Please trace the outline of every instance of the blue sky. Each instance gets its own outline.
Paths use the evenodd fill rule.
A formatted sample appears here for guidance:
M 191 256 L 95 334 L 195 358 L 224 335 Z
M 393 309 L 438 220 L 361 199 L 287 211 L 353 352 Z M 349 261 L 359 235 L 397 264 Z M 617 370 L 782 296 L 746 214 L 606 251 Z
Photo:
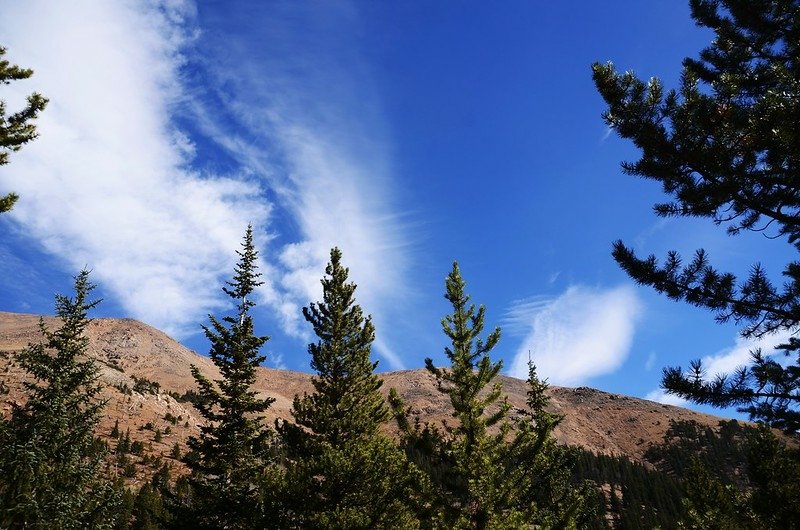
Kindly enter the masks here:
M 675 86 L 683 57 L 695 55 L 712 37 L 691 22 L 688 6 L 676 1 L 559 2 L 289 2 L 154 0 L 139 2 L 0 2 L 0 29 L 11 60 L 35 70 L 33 79 L 0 88 L 12 110 L 25 94 L 38 89 L 52 100 L 39 123 L 40 136 L 0 169 L 0 190 L 15 190 L 23 197 L 12 213 L 0 216 L 0 311 L 51 313 L 53 293 L 69 291 L 71 275 L 87 265 L 104 300 L 95 316 L 134 317 L 161 328 L 200 353 L 208 349 L 199 327 L 209 314 L 228 310 L 220 285 L 228 277 L 246 224 L 255 225 L 265 282 L 256 312 L 258 331 L 273 337 L 265 349 L 271 366 L 307 371 L 309 331 L 299 309 L 320 295 L 319 281 L 331 246 L 341 246 L 363 309 L 374 317 L 378 332 L 374 352 L 382 370 L 422 367 L 425 356 L 443 364 L 445 339 L 438 322 L 449 309 L 442 295 L 444 278 L 457 259 L 474 300 L 487 306 L 487 325 L 503 327 L 503 338 L 495 353 L 509 374 L 525 376 L 528 351 L 551 384 L 586 386 L 664 401 L 658 390 L 661 367 L 707 356 L 712 368 L 729 369 L 746 359 L 750 345 L 738 340 L 736 327 L 715 325 L 712 315 L 667 300 L 632 283 L 610 258 L 611 241 L 620 238 L 644 254 L 705 247 L 719 266 L 744 274 L 756 256 L 775 273 L 788 255 L 758 234 L 731 238 L 708 222 L 654 217 L 650 207 L 662 198 L 658 185 L 621 174 L 619 162 L 637 157 L 633 146 L 617 138 L 602 122 L 603 103 L 591 81 L 590 63 L 601 60 Z

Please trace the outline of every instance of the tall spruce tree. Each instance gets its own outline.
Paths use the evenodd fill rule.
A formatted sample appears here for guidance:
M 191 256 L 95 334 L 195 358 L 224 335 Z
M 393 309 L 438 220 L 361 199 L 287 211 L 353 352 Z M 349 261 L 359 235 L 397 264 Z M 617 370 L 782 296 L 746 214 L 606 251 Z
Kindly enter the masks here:
M 191 471 L 192 505 L 176 518 L 193 516 L 194 524 L 205 528 L 251 528 L 259 526 L 265 503 L 272 502 L 259 487 L 264 485 L 264 473 L 269 473 L 271 430 L 263 424 L 262 416 L 275 399 L 260 397 L 253 387 L 256 377 L 256 369 L 266 358 L 258 353 L 269 337 L 255 335 L 251 309 L 256 305 L 250 296 L 260 284 L 257 262 L 258 254 L 253 242 L 252 226 L 248 225 L 233 278 L 222 290 L 236 302 L 236 314 L 219 319 L 209 315 L 211 327 L 202 327 L 211 344 L 210 356 L 223 378 L 212 382 L 193 365 L 192 372 L 198 387 L 197 407 L 206 421 L 199 437 L 193 437 L 187 442 L 194 454 L 186 460 Z
M 5 101 L 0 100 L 0 166 L 7 164 L 10 152 L 17 151 L 26 143 L 37 137 L 34 121 L 47 104 L 47 99 L 35 92 L 27 97 L 27 105 L 21 110 L 12 114 L 7 114 Z M 22 68 L 3 58 L 6 52 L 6 48 L 0 46 L 0 84 L 8 84 L 12 81 L 27 79 L 33 74 L 33 70 Z M 0 197 L 0 213 L 10 211 L 18 199 L 18 195 L 13 192 Z
M 795 0 L 690 0 L 691 15 L 699 26 L 713 29 L 716 37 L 697 59 L 685 58 L 679 90 L 665 91 L 658 78 L 643 82 L 632 73 L 617 73 L 612 64 L 593 65 L 594 83 L 609 107 L 603 118 L 621 137 L 632 140 L 642 153 L 640 160 L 622 165 L 624 172 L 660 182 L 672 201 L 654 206 L 656 215 L 700 217 L 726 227 L 730 235 L 756 231 L 800 250 L 800 40 L 800 4 Z M 731 320 L 743 326 L 742 336 L 754 338 L 781 331 L 796 332 L 800 323 L 800 261 L 792 260 L 783 269 L 784 283 L 778 287 L 759 263 L 752 266 L 746 280 L 713 268 L 705 251 L 699 249 L 687 264 L 672 250 L 662 265 L 652 255 L 644 260 L 618 240 L 612 249 L 615 260 L 635 280 L 675 299 L 715 312 L 719 323 Z M 693 401 L 720 407 L 737 406 L 751 418 L 794 433 L 800 426 L 800 342 L 794 335 L 780 349 L 790 359 L 778 360 L 769 352 L 754 351 L 750 365 L 709 379 L 700 361 L 693 362 L 688 371 L 675 367 L 665 369 L 662 385 L 669 392 Z
M 354 297 L 356 285 L 348 281 L 348 270 L 341 263 L 342 253 L 334 247 L 322 282 L 323 302 L 311 304 L 303 310 L 304 317 L 312 326 L 319 340 L 309 345 L 312 367 L 318 374 L 313 379 L 314 393 L 295 398 L 292 411 L 296 424 L 283 424 L 282 429 L 288 461 L 285 517 L 282 525 L 287 528 L 347 529 L 414 528 L 418 525 L 411 503 L 417 496 L 415 490 L 421 477 L 393 441 L 378 431 L 390 417 L 390 411 L 380 390 L 382 382 L 374 373 L 377 363 L 370 360 L 371 346 L 376 335 L 370 316 L 365 319 Z
M 88 299 L 93 287 L 89 281 L 89 272 L 84 270 L 75 277 L 75 298 L 60 295 L 56 296 L 56 313 L 62 322 L 61 327 L 52 332 L 41 320 L 40 327 L 45 342 L 31 345 L 18 355 L 19 364 L 33 379 L 25 384 L 29 400 L 23 405 L 14 405 L 10 419 L 0 421 L 0 528 L 73 529 L 94 529 L 111 528 L 114 510 L 120 499 L 120 493 L 102 474 L 102 461 L 108 450 L 93 434 L 105 402 L 97 398 L 101 388 L 97 382 L 98 372 L 93 360 L 85 358 L 88 342 L 84 332 L 89 323 L 88 312 L 99 303 Z
M 410 458 L 427 473 L 433 485 L 427 524 L 430 528 L 451 529 L 527 529 L 534 525 L 549 528 L 574 528 L 579 517 L 584 517 L 583 497 L 570 484 L 571 457 L 567 451 L 557 446 L 551 435 L 560 418 L 547 412 L 546 383 L 539 380 L 532 364 L 530 370 L 528 400 L 529 410 L 515 426 L 508 418 L 510 406 L 497 379 L 503 362 L 492 362 L 489 353 L 500 340 L 500 329 L 496 328 L 485 340 L 480 337 L 484 327 L 485 309 L 470 303 L 458 266 L 456 262 L 447 278 L 445 298 L 453 305 L 453 313 L 443 319 L 442 326 L 452 345 L 444 350 L 451 363 L 449 368 L 435 367 L 431 359 L 426 359 L 426 367 L 437 380 L 439 390 L 449 396 L 455 424 L 445 424 L 443 429 L 431 424 L 411 423 L 397 393 L 392 391 L 390 398 L 402 435 L 402 444 Z

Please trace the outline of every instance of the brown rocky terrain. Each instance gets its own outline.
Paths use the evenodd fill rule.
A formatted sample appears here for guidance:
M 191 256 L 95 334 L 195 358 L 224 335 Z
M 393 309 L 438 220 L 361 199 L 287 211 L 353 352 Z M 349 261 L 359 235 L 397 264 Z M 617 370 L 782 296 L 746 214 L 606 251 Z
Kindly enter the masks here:
M 116 421 L 123 433 L 129 430 L 131 439 L 145 444 L 147 457 L 135 462 L 154 469 L 164 460 L 178 470 L 182 465 L 170 455 L 176 444 L 183 451 L 188 436 L 198 434 L 201 418 L 192 405 L 179 397 L 196 387 L 189 368 L 194 365 L 213 379 L 220 375 L 210 360 L 188 349 L 156 329 L 131 319 L 96 319 L 89 325 L 87 333 L 90 340 L 89 355 L 97 360 L 103 389 L 102 396 L 107 402 L 105 415 L 97 432 L 107 440 Z M 583 447 L 594 452 L 626 456 L 635 461 L 641 461 L 648 446 L 661 442 L 671 420 L 692 420 L 715 427 L 721 418 L 641 399 L 585 388 L 550 387 L 552 410 L 566 417 L 554 434 L 559 442 Z M 8 415 L 12 403 L 23 399 L 22 387 L 23 373 L 14 360 L 15 352 L 40 339 L 39 316 L 0 312 L 0 388 L 7 395 L 0 395 L 0 413 Z M 425 421 L 437 423 L 450 418 L 447 397 L 437 391 L 435 380 L 423 369 L 383 373 L 384 391 L 394 387 L 414 412 Z M 311 374 L 260 368 L 256 386 L 259 391 L 276 399 L 268 414 L 268 421 L 289 418 L 294 395 L 312 391 Z M 525 381 L 503 376 L 499 379 L 513 407 L 512 414 L 524 408 L 527 386 Z M 57 319 L 45 317 L 44 321 L 51 329 L 58 326 Z M 161 432 L 160 441 L 156 440 L 156 431 Z M 150 459 L 161 457 L 154 464 Z

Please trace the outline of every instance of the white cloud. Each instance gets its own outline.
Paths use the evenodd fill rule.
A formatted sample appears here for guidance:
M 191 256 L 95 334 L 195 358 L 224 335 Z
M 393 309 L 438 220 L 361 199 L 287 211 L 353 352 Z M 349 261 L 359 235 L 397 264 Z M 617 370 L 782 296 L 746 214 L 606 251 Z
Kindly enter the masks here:
M 238 126 L 226 126 L 213 118 L 214 110 L 198 105 L 194 109 L 198 125 L 208 137 L 236 157 L 250 172 L 262 176 L 276 195 L 281 207 L 291 215 L 297 234 L 279 249 L 276 282 L 285 294 L 280 310 L 284 331 L 297 337 L 307 334 L 299 308 L 321 297 L 320 281 L 332 247 L 337 246 L 342 250 L 344 263 L 350 270 L 350 279 L 359 285 L 356 297 L 366 314 L 372 314 L 378 331 L 374 349 L 395 369 L 405 367 L 402 358 L 390 348 L 385 326 L 408 292 L 406 274 L 409 257 L 403 222 L 395 212 L 390 140 L 375 90 L 371 88 L 371 78 L 350 31 L 358 22 L 355 10 L 345 1 L 309 9 L 300 4 L 270 4 L 263 19 L 268 27 L 258 28 L 263 40 L 258 50 L 247 49 L 250 44 L 236 35 L 226 35 L 226 50 L 248 50 L 237 56 L 237 70 L 212 66 L 211 77 L 226 92 L 221 101 Z M 250 21 L 237 19 L 236 26 L 246 28 Z
M 18 98 L 36 88 L 52 100 L 38 125 L 42 136 L 19 153 L 0 175 L 0 189 L 15 189 L 22 197 L 11 218 L 75 270 L 87 265 L 94 270 L 94 278 L 117 297 L 128 314 L 176 334 L 192 329 L 220 304 L 219 285 L 229 274 L 247 222 L 257 226 L 265 284 L 259 293 L 290 336 L 308 338 L 299 308 L 321 297 L 320 282 L 331 246 L 339 246 L 358 288 L 357 297 L 366 314 L 373 314 L 379 334 L 374 349 L 394 368 L 404 367 L 382 325 L 403 308 L 408 256 L 403 224 L 395 212 L 390 143 L 378 96 L 354 39 L 357 13 L 347 1 L 310 7 L 299 4 L 263 4 L 261 16 L 223 11 L 241 31 L 226 32 L 218 25 L 209 37 L 199 36 L 193 3 L 180 0 L 150 0 L 139 2 L 29 2 L 5 6 L 0 26 L 13 61 L 36 69 L 32 82 L 15 84 Z M 198 143 L 210 140 L 233 158 L 236 174 L 218 175 L 197 171 Z M 186 87 L 183 75 L 187 64 L 203 81 Z M 175 128 L 176 116 L 194 121 L 186 132 Z M 266 227 L 277 208 L 285 225 Z M 204 45 L 195 63 L 193 45 Z
M 675 395 L 666 393 L 663 389 L 656 389 L 646 394 L 645 399 L 664 404 L 682 407 L 688 407 L 689 402 Z
M 187 169 L 194 147 L 181 132 L 171 127 L 171 117 L 182 96 L 179 69 L 183 63 L 182 48 L 192 37 L 193 5 L 179 1 L 149 2 L 31 2 L 5 4 L 0 29 L 12 60 L 36 71 L 31 81 L 13 86 L 20 91 L 40 90 L 51 102 L 39 121 L 40 138 L 15 155 L 12 163 L 0 172 L 0 187 L 17 191 L 22 197 L 10 217 L 75 271 L 86 265 L 94 270 L 94 279 L 116 295 L 130 315 L 177 334 L 193 329 L 204 314 L 218 305 L 219 275 L 228 275 L 247 222 L 264 228 L 270 209 L 257 185 L 242 179 L 198 174 Z
M 534 296 L 523 299 L 514 301 L 502 317 L 501 322 L 501 326 L 504 334 L 509 334 L 513 336 L 525 336 L 529 335 L 535 317 L 553 303 L 553 298 L 545 296 Z
M 764 336 L 760 339 L 749 340 L 739 336 L 735 339 L 735 344 L 712 355 L 706 356 L 701 359 L 705 373 L 710 377 L 720 374 L 730 374 L 740 367 L 750 364 L 751 357 L 750 352 L 761 347 L 763 355 L 772 355 L 776 353 L 774 349 L 776 345 L 786 343 L 791 335 L 789 331 L 782 331 L 777 333 Z
M 506 320 L 520 324 L 527 322 L 528 332 L 517 352 L 509 370 L 510 375 L 523 378 L 527 375 L 527 365 L 529 353 L 537 368 L 538 372 L 552 384 L 572 386 L 580 384 L 592 377 L 613 372 L 619 368 L 627 357 L 633 338 L 635 323 L 641 312 L 641 304 L 632 286 L 624 286 L 605 290 L 574 286 L 555 299 L 536 298 L 514 304 Z
M 344 263 L 350 270 L 350 279 L 358 284 L 357 299 L 367 314 L 372 314 L 377 326 L 379 339 L 374 342 L 376 351 L 395 369 L 404 367 L 402 359 L 389 348 L 382 336 L 382 323 L 387 321 L 386 312 L 404 291 L 397 286 L 404 285 L 407 260 L 401 225 L 395 217 L 385 214 L 392 209 L 389 196 L 387 171 L 380 164 L 352 153 L 342 141 L 359 142 L 361 138 L 353 138 L 351 133 L 336 126 L 331 129 L 278 125 L 276 135 L 270 139 L 281 144 L 289 168 L 290 184 L 281 197 L 292 212 L 303 240 L 285 245 L 280 254 L 281 275 L 280 284 L 297 308 L 321 297 L 320 281 L 332 247 L 337 246 L 342 250 Z M 286 331 L 294 332 L 298 319 L 286 318 Z M 301 122 L 307 118 L 299 114 L 290 117 Z M 293 310 L 293 314 L 299 315 L 299 310 Z

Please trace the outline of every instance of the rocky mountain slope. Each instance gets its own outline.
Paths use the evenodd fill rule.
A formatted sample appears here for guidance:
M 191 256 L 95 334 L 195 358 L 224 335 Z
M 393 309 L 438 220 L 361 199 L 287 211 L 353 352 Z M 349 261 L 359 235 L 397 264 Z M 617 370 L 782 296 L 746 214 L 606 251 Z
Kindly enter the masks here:
M 121 432 L 129 431 L 131 440 L 140 442 L 146 447 L 144 464 L 149 464 L 153 456 L 169 462 L 175 468 L 182 467 L 174 457 L 177 446 L 183 452 L 188 435 L 198 435 L 201 418 L 191 404 L 181 397 L 196 388 L 189 368 L 194 365 L 213 379 L 220 375 L 210 360 L 188 349 L 156 329 L 131 319 L 97 319 L 86 330 L 90 340 L 89 355 L 97 360 L 103 389 L 102 397 L 107 400 L 106 413 L 97 431 L 107 439 L 117 421 Z M 626 456 L 635 461 L 641 461 L 648 446 L 661 442 L 671 420 L 692 420 L 715 427 L 720 418 L 672 406 L 583 387 L 577 388 L 550 387 L 552 409 L 566 417 L 555 433 L 559 442 L 583 447 L 594 452 Z M 0 391 L 0 413 L 8 415 L 12 402 L 23 400 L 22 385 L 24 374 L 15 361 L 15 352 L 40 339 L 39 316 L 0 312 Z M 385 393 L 394 386 L 410 407 L 426 421 L 438 423 L 449 418 L 448 399 L 436 390 L 435 380 L 423 369 L 382 373 Z M 289 419 L 292 401 L 295 395 L 313 391 L 310 374 L 264 368 L 260 368 L 256 387 L 259 391 L 276 399 L 267 418 L 270 422 L 278 418 Z M 527 387 L 525 381 L 503 376 L 500 381 L 515 411 L 524 408 Z M 58 326 L 58 320 L 45 317 L 44 322 L 53 329 Z

